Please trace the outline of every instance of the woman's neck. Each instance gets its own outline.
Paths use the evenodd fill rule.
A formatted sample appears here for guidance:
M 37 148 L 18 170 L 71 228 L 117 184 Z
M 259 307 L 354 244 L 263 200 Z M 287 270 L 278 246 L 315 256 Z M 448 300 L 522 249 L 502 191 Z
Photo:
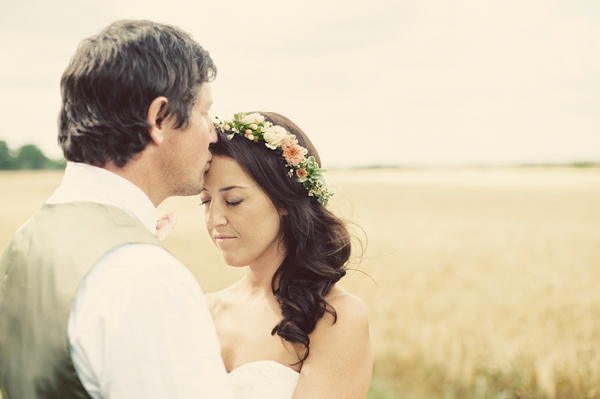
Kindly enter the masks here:
M 273 297 L 272 286 L 272 280 L 275 273 L 285 258 L 284 252 L 278 251 L 275 253 L 258 261 L 251 264 L 247 267 L 246 274 L 244 281 L 244 286 L 250 296 L 259 295 L 267 297 Z

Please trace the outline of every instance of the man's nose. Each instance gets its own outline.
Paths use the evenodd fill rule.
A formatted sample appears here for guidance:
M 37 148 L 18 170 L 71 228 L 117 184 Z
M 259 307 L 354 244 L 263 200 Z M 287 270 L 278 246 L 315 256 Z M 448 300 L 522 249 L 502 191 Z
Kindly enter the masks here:
M 209 142 L 212 143 L 216 143 L 218 139 L 217 131 L 212 121 L 210 121 L 209 124 Z

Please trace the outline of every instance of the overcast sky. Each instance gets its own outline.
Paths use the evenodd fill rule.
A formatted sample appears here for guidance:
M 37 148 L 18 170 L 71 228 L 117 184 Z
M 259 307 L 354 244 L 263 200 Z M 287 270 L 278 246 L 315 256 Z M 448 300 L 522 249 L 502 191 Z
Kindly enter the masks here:
M 59 79 L 79 42 L 119 18 L 150 19 L 179 26 L 192 34 L 211 54 L 218 67 L 218 76 L 213 85 L 215 115 L 226 115 L 245 110 L 266 110 L 280 112 L 291 118 L 312 138 L 326 167 L 381 165 L 436 165 L 600 161 L 600 2 L 596 0 L 473 0 L 441 1 L 419 0 L 311 0 L 195 1 L 59 0 L 1 0 L 0 25 L 0 140 L 6 140 L 11 148 L 34 142 L 53 158 L 61 155 L 56 142 L 56 121 L 60 104 Z

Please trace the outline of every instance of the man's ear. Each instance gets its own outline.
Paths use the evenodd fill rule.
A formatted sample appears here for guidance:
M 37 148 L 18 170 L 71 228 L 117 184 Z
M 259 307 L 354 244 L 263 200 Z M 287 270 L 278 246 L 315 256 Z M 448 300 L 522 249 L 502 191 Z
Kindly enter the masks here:
M 168 102 L 167 98 L 163 96 L 159 96 L 153 100 L 148 109 L 147 120 L 151 127 L 149 130 L 149 133 L 152 139 L 155 144 L 160 144 L 164 139 L 164 118 L 162 117 L 163 109 L 167 106 Z

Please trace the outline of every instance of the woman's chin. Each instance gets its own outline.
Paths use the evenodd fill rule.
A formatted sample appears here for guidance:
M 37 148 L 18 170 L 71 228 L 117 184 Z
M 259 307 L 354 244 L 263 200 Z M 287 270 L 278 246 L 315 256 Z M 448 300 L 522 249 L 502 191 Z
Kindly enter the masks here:
M 225 263 L 229 266 L 234 267 L 244 267 L 248 264 L 239 259 L 234 258 L 236 257 L 227 256 L 227 254 L 222 253 L 223 259 Z

